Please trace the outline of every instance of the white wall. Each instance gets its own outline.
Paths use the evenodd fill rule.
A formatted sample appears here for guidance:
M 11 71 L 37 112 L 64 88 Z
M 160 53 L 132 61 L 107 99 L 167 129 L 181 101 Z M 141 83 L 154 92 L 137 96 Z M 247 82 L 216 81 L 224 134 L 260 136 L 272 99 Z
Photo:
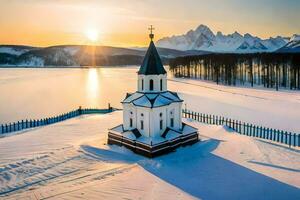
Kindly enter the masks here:
M 150 117 L 151 110 L 150 108 L 138 107 L 137 110 L 137 127 L 141 134 L 147 137 L 151 136 L 150 135 L 150 127 L 151 115 Z M 143 131 L 141 128 L 141 121 L 142 119 L 144 124 Z
M 138 75 L 138 91 L 141 92 L 156 92 L 167 91 L 167 74 L 163 74 L 165 75 L 146 75 L 148 76 L 142 75 Z M 150 91 L 149 86 L 150 88 L 150 84 L 149 84 L 151 79 L 153 80 L 154 84 L 154 90 L 152 91 Z M 162 90 L 160 90 L 160 80 L 162 80 Z M 142 79 L 144 82 L 144 86 L 142 89 Z
M 136 128 L 136 107 L 131 104 L 123 104 L 123 126 L 125 130 L 131 130 L 135 128 Z M 133 120 L 133 124 L 131 128 L 130 126 L 130 118 L 134 119 Z
M 131 104 L 123 104 L 123 125 L 125 130 L 131 130 L 135 128 L 139 130 L 141 134 L 147 137 L 152 137 L 160 135 L 164 132 L 167 127 L 169 127 L 176 130 L 180 130 L 182 127 L 181 112 L 182 102 L 175 102 L 170 105 L 151 109 L 142 107 L 136 107 Z M 172 128 L 170 120 L 172 116 L 174 119 L 174 125 Z M 133 120 L 133 125 L 134 126 L 130 127 L 130 118 L 134 119 Z M 163 121 L 163 126 L 160 130 L 160 122 L 161 118 Z M 141 119 L 144 123 L 143 131 L 141 128 Z M 162 116 L 159 115 L 162 113 Z

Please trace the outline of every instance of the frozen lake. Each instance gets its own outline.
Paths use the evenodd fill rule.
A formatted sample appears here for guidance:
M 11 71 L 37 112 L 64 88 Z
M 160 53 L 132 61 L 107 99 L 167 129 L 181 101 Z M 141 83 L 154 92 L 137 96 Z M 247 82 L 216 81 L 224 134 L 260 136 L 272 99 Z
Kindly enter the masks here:
M 12 122 L 24 119 L 44 118 L 56 115 L 78 108 L 79 106 L 86 107 L 106 108 L 109 102 L 114 107 L 121 107 L 120 101 L 124 99 L 126 92 L 135 92 L 137 85 L 137 67 L 117 67 L 115 68 L 91 68 L 87 69 L 73 68 L 18 68 L 8 69 L 0 68 L 0 123 Z M 208 114 L 214 114 L 251 123 L 258 125 L 300 133 L 300 91 L 277 91 L 260 88 L 248 88 L 224 86 L 213 83 L 196 80 L 184 79 L 176 79 L 169 77 L 168 84 L 168 89 L 172 91 L 176 91 L 184 100 L 187 105 L 188 109 Z
M 36 118 L 42 118 L 55 115 L 75 109 L 80 106 L 85 107 L 89 107 L 106 108 L 110 102 L 113 107 L 120 107 L 120 102 L 125 96 L 127 91 L 134 91 L 136 86 L 136 78 L 137 67 L 125 67 L 121 68 L 92 68 L 88 69 L 72 68 L 64 68 L 60 69 L 56 68 L 24 68 L 0 69 L 0 123 L 12 122 L 23 119 Z

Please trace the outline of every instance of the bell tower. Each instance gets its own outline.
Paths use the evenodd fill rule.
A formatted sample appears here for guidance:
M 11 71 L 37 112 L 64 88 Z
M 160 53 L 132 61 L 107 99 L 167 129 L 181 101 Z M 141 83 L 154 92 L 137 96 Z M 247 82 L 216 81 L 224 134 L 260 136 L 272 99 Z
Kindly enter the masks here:
M 141 66 L 138 72 L 138 92 L 149 93 L 154 93 L 167 91 L 167 73 L 164 68 L 156 48 L 153 41 L 154 36 L 153 31 L 154 29 L 152 25 L 149 27 L 150 32 L 149 36 L 150 40 L 150 44 L 146 53 L 145 57 Z

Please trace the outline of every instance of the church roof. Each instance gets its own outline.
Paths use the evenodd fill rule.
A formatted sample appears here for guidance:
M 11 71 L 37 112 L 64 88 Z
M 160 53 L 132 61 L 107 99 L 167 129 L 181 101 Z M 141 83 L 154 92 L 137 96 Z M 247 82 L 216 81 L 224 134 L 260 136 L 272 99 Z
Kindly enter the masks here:
M 147 51 L 142 64 L 138 72 L 138 74 L 149 75 L 153 75 L 166 74 L 166 72 L 163 66 L 162 62 L 155 46 L 152 40 L 151 41 Z
M 184 100 L 181 100 L 175 92 L 165 91 L 167 92 L 151 93 L 143 93 L 137 92 L 126 96 L 122 103 L 131 103 L 136 106 L 152 108 L 164 106 L 168 105 L 174 102 L 181 102 Z

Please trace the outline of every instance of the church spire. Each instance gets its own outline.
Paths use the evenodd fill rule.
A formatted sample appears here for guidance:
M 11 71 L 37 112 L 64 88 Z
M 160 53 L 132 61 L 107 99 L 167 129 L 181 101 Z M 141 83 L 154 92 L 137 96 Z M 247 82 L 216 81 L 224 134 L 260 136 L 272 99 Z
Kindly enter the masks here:
M 153 31 L 154 29 L 152 25 L 147 29 L 151 31 L 150 32 L 149 36 L 151 41 L 145 56 L 142 64 L 138 72 L 138 74 L 149 75 L 153 75 L 166 74 L 166 72 L 164 68 L 161 60 L 153 41 L 154 36 Z

